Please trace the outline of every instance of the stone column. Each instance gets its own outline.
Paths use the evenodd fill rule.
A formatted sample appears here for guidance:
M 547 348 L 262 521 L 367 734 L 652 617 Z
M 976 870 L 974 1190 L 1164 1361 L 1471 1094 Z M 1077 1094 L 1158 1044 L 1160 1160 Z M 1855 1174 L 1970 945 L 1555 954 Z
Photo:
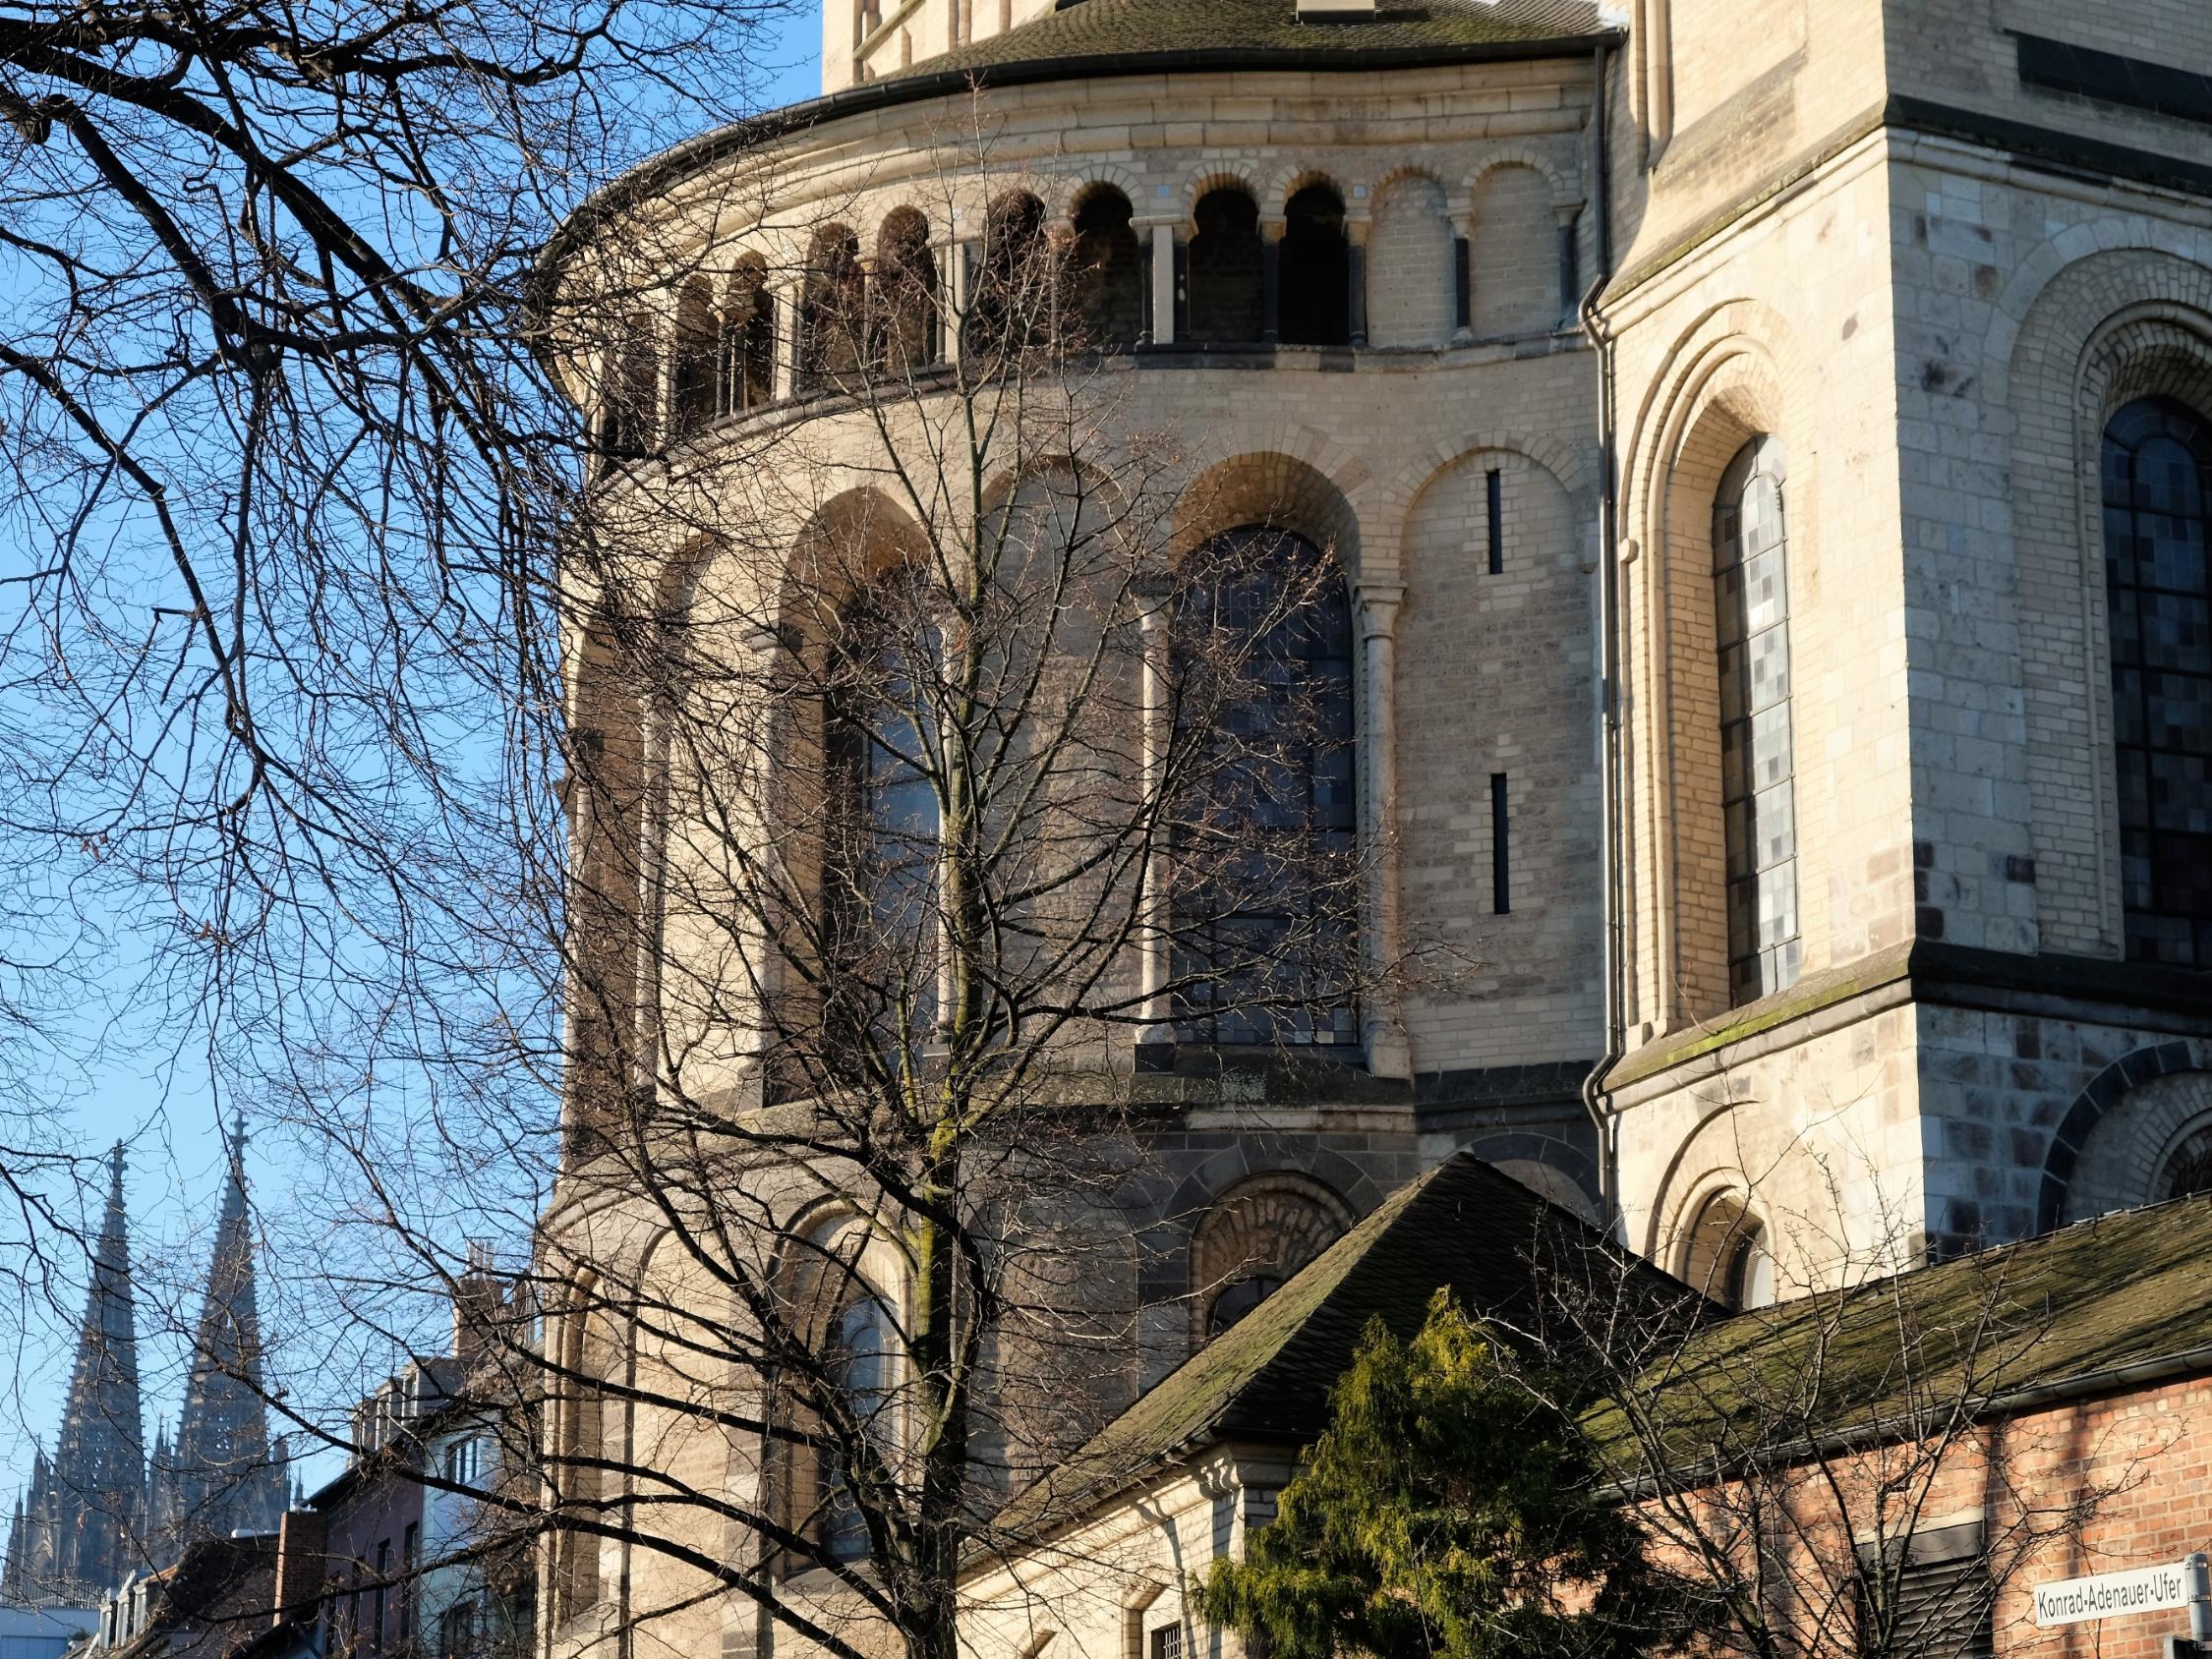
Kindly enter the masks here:
M 776 352 L 772 401 L 786 401 L 799 393 L 800 309 L 803 278 L 796 277 L 771 288 L 778 348 Z
M 1361 779 L 1359 829 L 1366 873 L 1362 924 L 1363 964 L 1368 983 L 1362 1001 L 1362 1033 L 1371 1076 L 1410 1079 L 1414 1070 L 1395 978 L 1401 958 L 1398 857 L 1395 832 L 1397 792 L 1395 758 L 1394 629 L 1405 589 L 1401 583 L 1364 580 L 1355 588 L 1360 639 L 1361 708 Z
M 1048 288 L 1047 302 L 1049 337 L 1055 348 L 1059 348 L 1070 332 L 1064 313 L 1069 289 L 1067 278 L 1073 259 L 1076 230 L 1072 216 L 1061 215 L 1046 220 L 1042 230 L 1048 262 L 1046 277 Z
M 1368 345 L 1366 262 L 1366 247 L 1371 228 L 1371 218 L 1348 217 L 1346 224 L 1347 248 L 1349 343 L 1357 349 Z
M 1261 333 L 1262 342 L 1270 346 L 1278 342 L 1280 332 L 1281 248 L 1287 221 L 1279 219 L 1262 219 L 1259 228 L 1262 241 L 1263 306 Z
M 1168 848 L 1155 841 L 1142 872 L 1144 888 L 1136 924 L 1142 1019 L 1135 1038 L 1138 1066 L 1163 1061 L 1175 1044 L 1175 1030 L 1167 988 L 1172 970 L 1169 957 Z M 1139 625 L 1142 642 L 1142 737 L 1143 800 L 1154 803 L 1164 785 L 1162 775 L 1171 742 L 1169 693 L 1171 634 L 1170 598 L 1164 591 L 1141 593 Z
M 1472 321 L 1474 305 L 1472 259 L 1474 227 L 1472 211 L 1462 211 L 1449 215 L 1453 238 L 1452 284 L 1452 307 L 1453 328 L 1450 338 L 1453 344 L 1465 344 L 1473 339 Z
M 1152 339 L 1155 345 L 1171 344 L 1175 341 L 1176 294 L 1176 222 L 1160 221 L 1150 225 L 1153 316 Z

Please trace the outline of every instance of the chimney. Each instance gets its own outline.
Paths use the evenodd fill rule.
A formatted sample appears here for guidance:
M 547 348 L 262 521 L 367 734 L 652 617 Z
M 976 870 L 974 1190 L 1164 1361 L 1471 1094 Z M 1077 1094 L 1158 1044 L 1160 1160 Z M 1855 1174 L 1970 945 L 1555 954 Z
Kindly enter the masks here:
M 493 1344 L 500 1317 L 506 1312 L 503 1286 L 493 1270 L 492 1246 L 486 1240 L 470 1241 L 467 1270 L 456 1280 L 452 1301 L 453 1337 L 451 1354 L 463 1360 L 474 1360 Z
M 280 1519 L 272 1600 L 272 1626 L 311 1617 L 326 1573 L 326 1518 L 317 1511 L 288 1510 Z

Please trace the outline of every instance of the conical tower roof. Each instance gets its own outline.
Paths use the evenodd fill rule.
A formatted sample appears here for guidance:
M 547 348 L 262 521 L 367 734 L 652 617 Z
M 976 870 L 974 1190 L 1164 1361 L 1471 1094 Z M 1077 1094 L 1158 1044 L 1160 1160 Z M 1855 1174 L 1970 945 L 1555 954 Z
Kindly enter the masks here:
M 101 1227 L 92 1252 L 89 1286 L 63 1417 L 52 1458 L 39 1457 L 10 1553 L 7 1593 L 17 1600 L 84 1599 L 103 1592 L 144 1560 L 146 1472 L 135 1310 L 123 1184 L 124 1149 L 119 1142 L 110 1154 L 110 1181 Z
M 254 1266 L 254 1245 L 243 1160 L 246 1137 L 241 1118 L 227 1141 L 228 1168 L 204 1303 L 196 1330 L 187 1392 L 172 1453 L 173 1531 L 175 1543 L 239 1531 L 274 1531 L 284 1505 L 284 1474 L 281 1456 L 269 1439 L 262 1390 L 262 1349 Z

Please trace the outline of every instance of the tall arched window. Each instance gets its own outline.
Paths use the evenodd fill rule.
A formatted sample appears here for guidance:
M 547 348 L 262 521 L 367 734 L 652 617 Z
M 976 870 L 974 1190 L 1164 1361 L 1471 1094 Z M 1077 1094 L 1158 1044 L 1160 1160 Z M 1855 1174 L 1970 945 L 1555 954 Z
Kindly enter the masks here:
M 1312 184 L 1293 195 L 1286 205 L 1284 234 L 1279 252 L 1279 338 L 1283 343 L 1341 347 L 1350 343 L 1349 256 L 1343 200 L 1336 191 L 1326 184 Z
M 1263 257 L 1256 203 L 1242 188 L 1228 187 L 1211 191 L 1197 202 L 1194 212 L 1195 232 L 1188 254 L 1187 337 L 1194 342 L 1258 342 L 1262 335 L 1264 307 Z
M 1741 1003 L 1792 985 L 1800 972 L 1787 561 L 1782 490 L 1784 459 L 1777 440 L 1762 436 L 1745 445 L 1723 473 L 1713 515 L 1716 636 L 1718 658 L 1721 772 L 1729 974 L 1732 1001 Z
M 2107 426 L 2102 448 L 2102 479 L 2126 957 L 2133 960 L 2198 968 L 2212 967 L 2212 569 L 2208 569 L 2206 486 L 2212 470 L 2212 432 L 2198 416 L 2171 399 L 2147 398 L 2125 405 Z
M 843 225 L 829 225 L 816 231 L 810 248 L 799 315 L 798 371 L 801 392 L 828 389 L 850 381 L 862 361 L 865 287 L 857 238 Z
M 938 361 L 938 269 L 930 245 L 928 222 L 917 209 L 902 206 L 886 217 L 878 237 L 874 300 L 876 316 L 871 358 L 877 368 L 895 377 L 903 377 Z
M 817 1495 L 825 1553 L 833 1560 L 858 1560 L 870 1551 L 865 1509 L 855 1491 L 855 1454 L 864 1448 L 873 1459 L 888 1459 L 892 1453 L 896 1339 L 888 1309 L 864 1285 L 852 1288 L 831 1325 L 823 1358 L 826 1384 L 836 1393 L 847 1423 L 832 1427 L 818 1464 L 820 1488 Z
M 1106 351 L 1135 345 L 1143 329 L 1142 258 L 1130 201 L 1119 190 L 1104 185 L 1088 192 L 1075 213 L 1072 278 L 1081 334 L 1076 344 L 1089 351 Z
M 853 1006 L 832 1012 L 856 1028 L 878 1031 L 908 1025 L 915 1041 L 926 1036 L 935 1010 L 939 828 L 934 699 L 936 639 L 922 580 L 902 571 L 844 608 L 832 670 L 830 924 Z
M 1303 536 L 1256 524 L 1219 535 L 1202 548 L 1175 621 L 1174 675 L 1192 769 L 1188 796 L 1177 804 L 1174 965 L 1182 1028 L 1194 1041 L 1223 1044 L 1349 1044 L 1356 1041 L 1357 890 L 1352 632 L 1348 590 L 1332 559 Z
M 723 414 L 735 414 L 764 407 L 774 398 L 775 298 L 768 285 L 765 263 L 751 255 L 740 265 L 730 286 L 729 299 L 722 316 L 720 382 Z

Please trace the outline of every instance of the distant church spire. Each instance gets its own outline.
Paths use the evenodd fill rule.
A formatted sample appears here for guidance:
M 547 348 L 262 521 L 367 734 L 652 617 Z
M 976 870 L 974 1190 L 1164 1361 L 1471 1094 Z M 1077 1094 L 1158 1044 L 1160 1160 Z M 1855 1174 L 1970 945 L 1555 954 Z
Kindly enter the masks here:
M 141 1394 L 123 1185 L 124 1150 L 119 1141 L 111 1153 L 109 1194 L 91 1265 L 90 1285 L 63 1420 L 52 1459 L 38 1456 L 28 1501 L 20 1501 L 10 1539 L 0 1598 L 18 1602 L 81 1600 L 103 1592 L 144 1560 L 146 1483 Z
M 184 1405 L 167 1459 L 157 1459 L 153 1482 L 162 1532 L 173 1548 L 198 1537 L 275 1531 L 286 1501 L 282 1447 L 270 1441 L 262 1396 L 262 1346 L 253 1260 L 254 1253 L 243 1161 L 246 1137 L 242 1116 L 227 1140 L 228 1169 L 203 1310 L 197 1327 Z

